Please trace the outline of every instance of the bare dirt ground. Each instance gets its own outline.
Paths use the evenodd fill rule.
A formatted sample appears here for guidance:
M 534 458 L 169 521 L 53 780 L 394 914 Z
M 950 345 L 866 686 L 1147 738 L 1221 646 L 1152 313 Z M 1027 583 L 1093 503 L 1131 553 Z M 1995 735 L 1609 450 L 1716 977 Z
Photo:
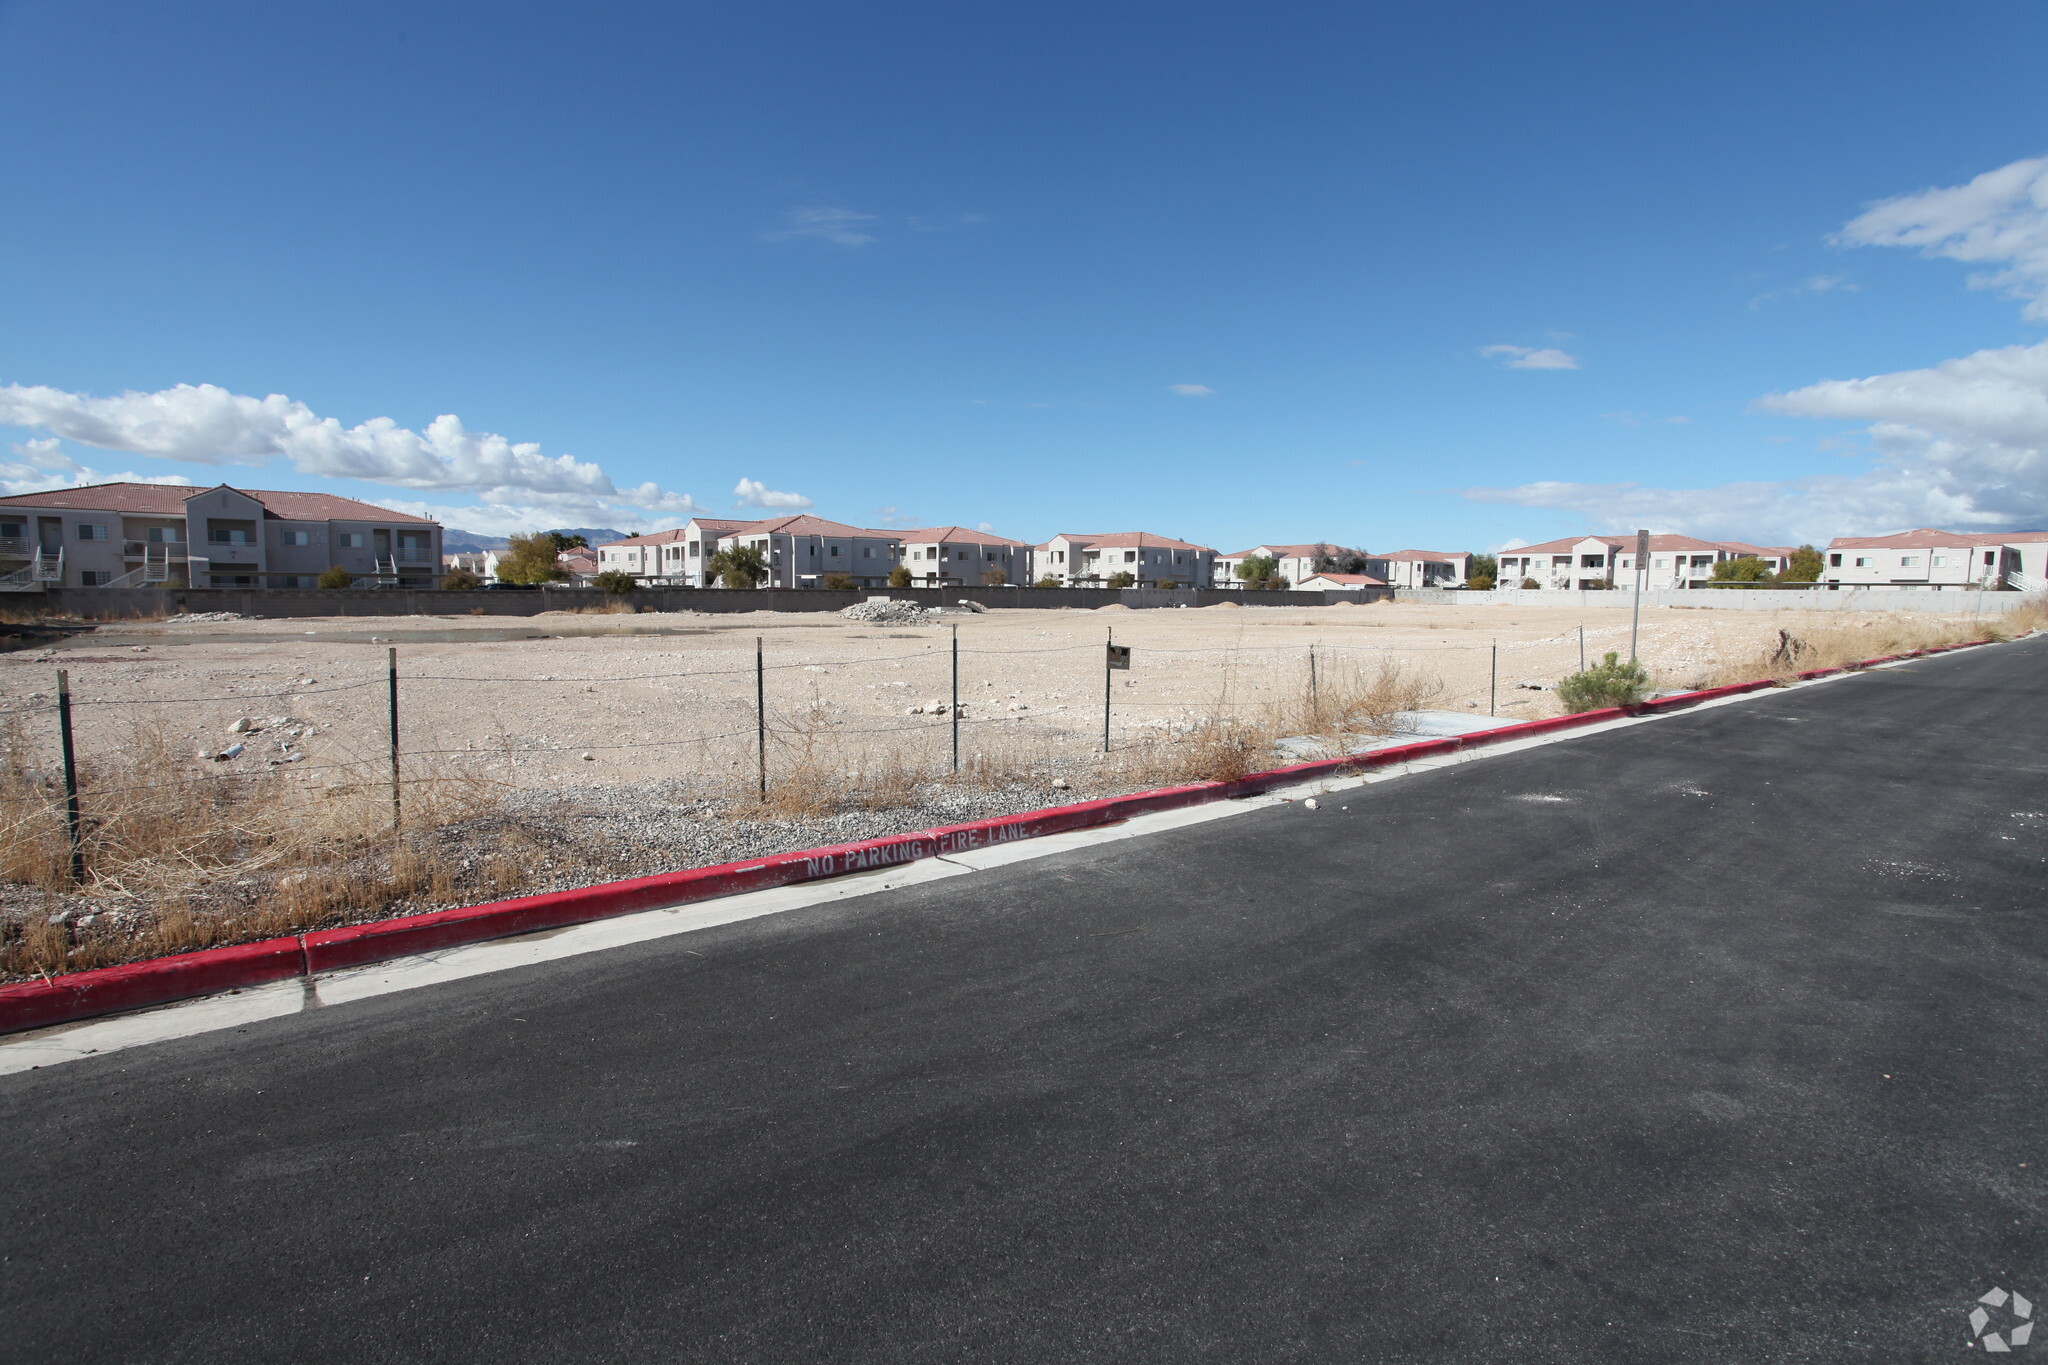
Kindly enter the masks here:
M 779 745 L 824 735 L 885 746 L 911 764 L 950 759 L 951 716 L 911 710 L 951 701 L 952 628 L 958 629 L 964 748 L 1084 754 L 1100 748 L 1106 637 L 1134 648 L 1133 668 L 1111 679 L 1112 742 L 1265 705 L 1306 688 L 1313 646 L 1320 683 L 1394 657 L 1443 684 L 1434 706 L 1530 719 L 1557 710 L 1545 687 L 1581 666 L 1580 628 L 1587 660 L 1630 649 L 1628 611 L 1527 607 L 1481 610 L 1386 604 L 1313 609 L 1005 610 L 949 618 L 946 624 L 878 627 L 819 613 L 552 615 L 515 622 L 448 617 L 213 622 L 104 627 L 56 649 L 0 656 L 0 711 L 48 704 L 58 666 L 69 670 L 82 755 L 127 748 L 139 723 L 199 756 L 242 742 L 242 754 L 208 767 L 239 771 L 290 759 L 311 780 L 334 766 L 382 762 L 388 749 L 387 646 L 398 646 L 401 746 L 409 760 L 463 765 L 521 785 L 625 784 L 753 766 L 756 638 L 761 641 L 768 715 Z M 1721 662 L 1756 654 L 1778 636 L 1849 624 L 1838 612 L 1743 612 L 1651 608 L 1643 611 L 1640 656 L 1663 687 L 1698 683 Z M 256 732 L 230 733 L 245 718 Z
M 960 822 L 1170 783 L 1234 776 L 1390 733 L 1394 714 L 1421 708 L 1521 720 L 1558 712 L 1554 683 L 1605 653 L 1629 651 L 1627 609 L 1381 605 L 1313 608 L 998 610 L 901 625 L 854 622 L 829 613 L 549 615 L 519 620 L 435 617 L 112 624 L 0 660 L 0 979 L 61 971 Z M 1657 687 L 1694 687 L 1965 638 L 1979 632 L 1967 615 L 1644 609 L 1639 651 Z M 69 672 L 80 778 L 82 880 L 72 877 L 54 699 L 58 668 Z M 393 818 L 389 669 L 396 648 L 402 816 Z M 1104 644 L 1130 646 L 1132 669 L 1105 675 Z M 1788 637 L 1812 640 L 1792 660 L 1765 657 Z M 765 745 L 757 730 L 757 684 L 766 707 Z M 1102 741 L 1106 677 L 1111 749 Z

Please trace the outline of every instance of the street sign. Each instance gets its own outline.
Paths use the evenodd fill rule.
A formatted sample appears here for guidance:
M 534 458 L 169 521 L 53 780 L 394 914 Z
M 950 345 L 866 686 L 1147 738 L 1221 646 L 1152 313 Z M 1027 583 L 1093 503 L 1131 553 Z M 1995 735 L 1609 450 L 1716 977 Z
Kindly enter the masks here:
M 1636 555 L 1636 567 L 1640 570 L 1647 567 L 1647 558 L 1649 554 L 1649 531 L 1640 529 L 1637 536 Z
M 1131 647 L 1108 644 L 1107 649 L 1106 667 L 1111 670 L 1129 671 L 1131 667 Z

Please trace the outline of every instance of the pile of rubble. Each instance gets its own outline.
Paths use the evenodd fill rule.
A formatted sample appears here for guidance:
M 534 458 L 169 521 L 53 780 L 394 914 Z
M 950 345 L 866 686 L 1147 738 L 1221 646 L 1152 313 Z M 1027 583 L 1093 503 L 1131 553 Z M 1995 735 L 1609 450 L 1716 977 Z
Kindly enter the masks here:
M 893 600 L 885 598 L 871 598 L 866 601 L 846 607 L 839 613 L 846 619 L 865 622 L 897 624 L 921 624 L 930 620 L 933 614 L 914 602 Z
M 243 614 L 229 611 L 186 613 L 171 616 L 166 619 L 165 624 L 187 624 L 217 622 L 230 622 L 251 619 Z

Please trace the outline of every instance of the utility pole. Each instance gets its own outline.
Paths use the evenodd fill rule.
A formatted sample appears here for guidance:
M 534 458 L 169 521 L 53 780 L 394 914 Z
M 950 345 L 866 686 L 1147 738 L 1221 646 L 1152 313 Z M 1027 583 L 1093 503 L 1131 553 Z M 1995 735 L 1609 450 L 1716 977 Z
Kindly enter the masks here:
M 1638 529 L 1635 562 L 1636 574 L 1635 596 L 1632 617 L 1630 663 L 1634 664 L 1638 658 L 1638 638 L 1641 600 L 1645 579 L 1650 533 L 1645 529 Z

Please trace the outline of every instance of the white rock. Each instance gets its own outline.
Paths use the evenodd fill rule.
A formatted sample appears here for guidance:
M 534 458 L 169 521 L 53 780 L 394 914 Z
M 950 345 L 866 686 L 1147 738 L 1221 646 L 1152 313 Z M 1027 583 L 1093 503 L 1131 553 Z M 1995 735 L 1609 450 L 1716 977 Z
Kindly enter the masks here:
M 1066 778 L 1055 778 L 1050 785 L 1057 790 L 1065 790 L 1069 789 L 1070 785 Z
M 590 762 L 595 761 L 595 754 L 590 752 L 583 752 L 580 756 L 583 761 Z
M 244 717 L 234 721 L 227 727 L 230 734 L 246 734 L 256 727 L 252 718 Z
M 1315 810 L 1319 808 L 1319 802 L 1314 798 L 1308 798 L 1303 803 L 1304 807 L 1309 810 Z

